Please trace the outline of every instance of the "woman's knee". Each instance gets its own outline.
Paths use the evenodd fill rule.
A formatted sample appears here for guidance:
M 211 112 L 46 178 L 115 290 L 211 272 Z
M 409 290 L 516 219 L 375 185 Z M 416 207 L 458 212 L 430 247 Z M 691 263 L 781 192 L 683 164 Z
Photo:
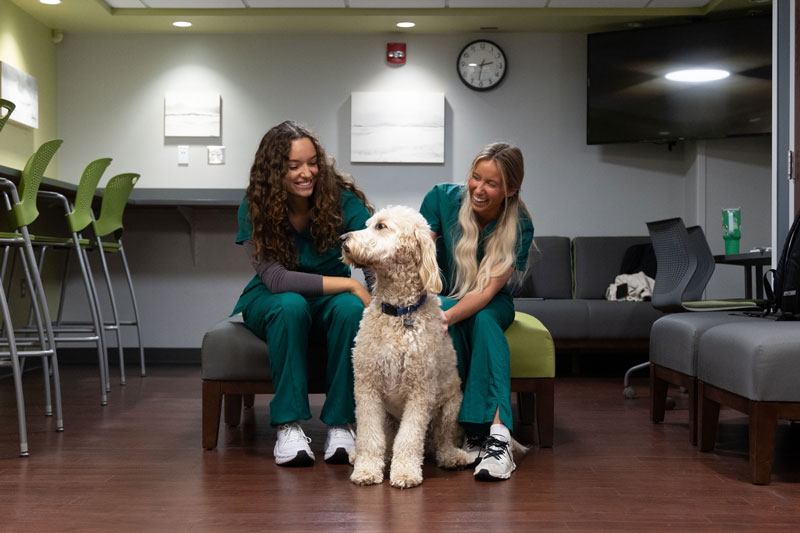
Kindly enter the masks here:
M 275 304 L 270 308 L 265 317 L 268 321 L 279 320 L 295 324 L 310 323 L 311 317 L 309 305 L 305 298 L 299 294 L 295 293 L 281 293 L 270 296 L 276 299 Z
M 351 293 L 342 293 L 335 296 L 333 301 L 332 316 L 333 324 L 343 325 L 348 324 L 354 324 L 357 326 L 360 322 L 364 310 L 364 306 L 360 299 Z

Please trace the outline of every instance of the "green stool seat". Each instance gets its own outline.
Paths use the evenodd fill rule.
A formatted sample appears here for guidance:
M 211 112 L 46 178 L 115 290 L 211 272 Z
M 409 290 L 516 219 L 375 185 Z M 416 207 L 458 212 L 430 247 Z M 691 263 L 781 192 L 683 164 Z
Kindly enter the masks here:
M 509 345 L 510 359 L 511 392 L 517 392 L 517 401 L 520 423 L 515 428 L 515 434 L 522 442 L 533 442 L 535 432 L 540 447 L 553 447 L 554 417 L 555 348 L 551 334 L 539 320 L 526 313 L 516 312 L 514 322 L 505 330 L 505 336 Z
M 510 349 L 510 369 L 512 378 L 555 378 L 555 352 L 553 340 L 550 333 L 539 320 L 525 313 L 516 312 L 514 321 L 504 333 Z

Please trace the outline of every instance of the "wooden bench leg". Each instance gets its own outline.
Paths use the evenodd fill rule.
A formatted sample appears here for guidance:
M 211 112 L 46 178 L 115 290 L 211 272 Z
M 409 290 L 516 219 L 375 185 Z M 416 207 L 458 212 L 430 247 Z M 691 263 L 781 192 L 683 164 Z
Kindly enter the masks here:
M 650 411 L 650 415 L 652 423 L 658 423 L 663 422 L 664 418 L 666 399 L 668 387 L 668 383 L 664 380 L 659 378 L 657 374 L 657 366 L 651 363 L 650 368 L 650 390 L 651 394 Z
M 252 408 L 254 407 L 254 403 L 255 395 L 253 394 L 243 394 L 243 403 L 245 408 Z
M 701 451 L 708 452 L 714 449 L 718 426 L 719 418 L 720 404 L 705 397 L 704 386 L 702 382 L 698 381 L 697 388 L 697 418 L 699 447 Z
M 688 388 L 688 414 L 689 418 L 690 440 L 692 445 L 697 447 L 698 441 L 698 384 L 697 378 L 691 378 L 690 385 Z
M 240 422 L 242 409 L 242 394 L 229 394 L 224 394 L 225 398 L 225 424 L 231 426 L 238 426 Z
M 219 382 L 203 380 L 203 387 L 202 410 L 202 444 L 204 448 L 210 450 L 216 448 L 218 439 L 219 427 L 221 411 L 222 397 L 221 386 Z
M 536 397 L 534 392 L 517 392 L 517 404 L 519 416 L 519 425 L 515 431 L 515 435 L 519 441 L 528 444 L 534 444 L 534 427 L 535 417 Z
M 554 378 L 538 378 L 536 381 L 536 413 L 539 441 L 540 447 L 548 448 L 553 446 L 554 422 Z
M 777 411 L 774 405 L 761 402 L 750 402 L 749 439 L 749 460 L 752 483 L 757 484 L 769 484 L 770 480 L 775 448 L 775 440 L 777 425 Z

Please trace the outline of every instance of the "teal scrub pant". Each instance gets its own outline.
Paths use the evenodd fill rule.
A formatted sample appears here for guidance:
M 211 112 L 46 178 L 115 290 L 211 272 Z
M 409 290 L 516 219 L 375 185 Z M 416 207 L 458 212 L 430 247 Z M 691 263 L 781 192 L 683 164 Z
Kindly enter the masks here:
M 466 431 L 475 435 L 483 436 L 488 435 L 495 413 L 499 409 L 500 420 L 509 430 L 513 430 L 513 420 L 510 401 L 510 356 L 509 347 L 503 332 L 513 323 L 515 314 L 512 296 L 499 292 L 484 308 L 471 317 L 450 326 L 449 331 L 454 343 L 458 358 L 458 369 L 464 393 L 459 415 L 459 421 Z M 453 307 L 458 301 L 441 295 L 443 311 Z
M 243 311 L 244 324 L 253 332 L 268 343 L 268 354 L 275 393 L 270 403 L 270 424 L 275 426 L 285 423 L 311 418 L 308 399 L 307 349 L 309 338 L 325 339 L 328 356 L 326 370 L 326 397 L 320 417 L 327 425 L 341 425 L 355 422 L 354 382 L 351 352 L 364 307 L 360 299 L 349 293 L 307 298 L 296 293 L 265 294 L 251 301 Z

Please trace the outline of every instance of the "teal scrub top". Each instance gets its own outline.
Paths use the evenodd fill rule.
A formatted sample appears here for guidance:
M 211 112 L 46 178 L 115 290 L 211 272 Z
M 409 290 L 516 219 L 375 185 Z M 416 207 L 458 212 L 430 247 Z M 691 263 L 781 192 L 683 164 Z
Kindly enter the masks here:
M 449 294 L 452 290 L 455 279 L 455 263 L 453 255 L 457 241 L 460 236 L 460 227 L 458 223 L 458 213 L 465 195 L 465 186 L 449 183 L 435 185 L 425 197 L 420 209 L 421 214 L 426 218 L 432 230 L 438 234 L 437 245 L 437 259 L 443 275 L 444 287 L 442 293 Z M 528 256 L 534 233 L 534 228 L 532 222 L 526 213 L 520 210 L 517 238 L 515 248 L 516 262 L 514 266 L 516 270 L 524 272 L 527 266 Z M 496 226 L 496 220 L 492 220 L 480 233 L 476 259 L 479 265 L 484 255 L 486 242 Z M 506 285 L 501 291 L 511 293 Z
M 295 250 L 298 255 L 296 271 L 327 276 L 350 277 L 351 273 L 350 268 L 341 261 L 341 247 L 338 242 L 322 254 L 318 254 L 308 225 L 300 233 L 293 228 Z M 366 220 L 371 216 L 366 206 L 353 192 L 343 189 L 340 194 L 343 218 L 343 225 L 341 233 L 360 230 L 366 227 Z M 244 289 L 235 307 L 233 314 L 240 312 L 254 299 L 265 293 L 270 294 L 258 275 L 255 275 Z M 238 220 L 239 228 L 235 243 L 240 244 L 247 240 L 252 239 L 252 226 L 248 213 L 248 202 L 246 194 L 238 208 Z

